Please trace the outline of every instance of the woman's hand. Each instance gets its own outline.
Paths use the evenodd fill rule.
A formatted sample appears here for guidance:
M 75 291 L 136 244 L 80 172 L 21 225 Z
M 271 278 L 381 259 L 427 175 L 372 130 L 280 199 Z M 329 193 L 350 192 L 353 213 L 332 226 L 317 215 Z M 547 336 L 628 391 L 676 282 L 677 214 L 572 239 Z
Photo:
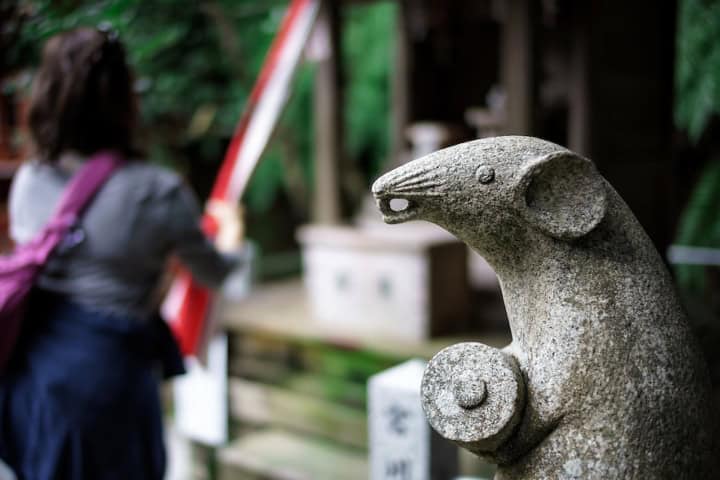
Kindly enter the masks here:
M 210 200 L 207 206 L 207 213 L 212 216 L 218 226 L 218 232 L 215 238 L 215 244 L 218 250 L 225 253 L 237 252 L 242 246 L 244 238 L 244 210 L 240 205 L 220 200 Z

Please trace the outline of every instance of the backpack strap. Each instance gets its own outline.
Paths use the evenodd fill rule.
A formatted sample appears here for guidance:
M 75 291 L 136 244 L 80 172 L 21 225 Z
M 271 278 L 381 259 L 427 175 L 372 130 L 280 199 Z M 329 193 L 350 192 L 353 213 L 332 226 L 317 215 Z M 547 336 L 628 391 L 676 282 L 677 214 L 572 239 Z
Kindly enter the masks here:
M 77 219 L 93 197 L 118 166 L 123 163 L 123 159 L 117 153 L 110 151 L 101 151 L 91 157 L 72 178 L 63 193 L 55 213 L 52 218 L 64 224 L 63 219 L 72 222 Z

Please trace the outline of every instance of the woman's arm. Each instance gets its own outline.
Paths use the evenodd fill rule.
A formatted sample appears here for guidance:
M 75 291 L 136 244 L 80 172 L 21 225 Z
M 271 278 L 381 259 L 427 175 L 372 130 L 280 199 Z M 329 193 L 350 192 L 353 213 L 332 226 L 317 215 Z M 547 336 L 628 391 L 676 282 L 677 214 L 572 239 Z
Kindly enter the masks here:
M 201 212 L 197 201 L 194 195 L 187 186 L 181 185 L 174 193 L 171 199 L 168 214 L 168 226 L 171 239 L 171 250 L 191 272 L 197 281 L 206 286 L 213 288 L 218 288 L 229 273 L 243 262 L 238 252 L 240 243 L 237 239 L 242 233 L 242 229 L 232 222 L 230 215 L 231 205 L 215 205 L 211 208 L 211 212 L 217 219 L 220 229 L 218 236 L 223 242 L 223 253 L 219 251 L 204 234 L 200 227 Z

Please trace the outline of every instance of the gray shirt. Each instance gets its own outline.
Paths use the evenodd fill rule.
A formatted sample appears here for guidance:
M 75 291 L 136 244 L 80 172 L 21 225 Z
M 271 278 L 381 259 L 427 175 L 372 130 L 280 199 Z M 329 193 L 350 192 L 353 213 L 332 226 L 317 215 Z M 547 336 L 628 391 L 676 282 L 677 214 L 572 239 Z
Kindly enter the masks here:
M 71 300 L 92 308 L 144 317 L 153 310 L 153 297 L 169 253 L 176 253 L 198 281 L 210 287 L 217 287 L 234 266 L 235 260 L 221 256 L 204 236 L 199 226 L 200 210 L 197 200 L 178 175 L 167 169 L 141 162 L 129 162 L 115 172 L 94 198 L 77 226 L 49 261 L 38 280 L 38 287 L 65 295 Z M 66 184 L 83 159 L 65 154 L 55 166 L 37 162 L 28 162 L 21 166 L 12 184 L 9 201 L 10 235 L 16 243 L 25 243 L 38 233 L 50 218 Z

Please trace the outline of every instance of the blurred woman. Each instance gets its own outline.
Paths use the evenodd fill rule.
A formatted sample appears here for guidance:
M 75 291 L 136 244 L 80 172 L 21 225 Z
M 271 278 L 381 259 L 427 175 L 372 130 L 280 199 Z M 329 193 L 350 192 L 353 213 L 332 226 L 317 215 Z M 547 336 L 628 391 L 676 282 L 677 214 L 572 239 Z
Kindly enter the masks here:
M 11 236 L 16 243 L 28 242 L 50 218 L 64 188 L 76 169 L 96 151 L 111 149 L 123 154 L 127 161 L 103 186 L 79 222 L 50 260 L 40 277 L 25 321 L 22 340 L 15 353 L 8 373 L 0 381 L 0 456 L 22 480 L 79 479 L 161 480 L 165 469 L 161 408 L 158 397 L 160 359 L 179 360 L 170 336 L 160 321 L 155 320 L 154 293 L 168 256 L 175 253 L 201 283 L 217 288 L 235 264 L 209 244 L 199 227 L 200 211 L 197 200 L 174 172 L 142 162 L 134 148 L 137 111 L 132 78 L 123 47 L 114 35 L 84 27 L 51 38 L 46 44 L 33 87 L 29 115 L 30 130 L 36 147 L 36 158 L 22 165 L 13 183 L 9 203 Z M 227 239 L 239 236 L 239 224 L 226 214 L 220 224 L 220 237 Z M 237 245 L 226 240 L 228 250 Z

